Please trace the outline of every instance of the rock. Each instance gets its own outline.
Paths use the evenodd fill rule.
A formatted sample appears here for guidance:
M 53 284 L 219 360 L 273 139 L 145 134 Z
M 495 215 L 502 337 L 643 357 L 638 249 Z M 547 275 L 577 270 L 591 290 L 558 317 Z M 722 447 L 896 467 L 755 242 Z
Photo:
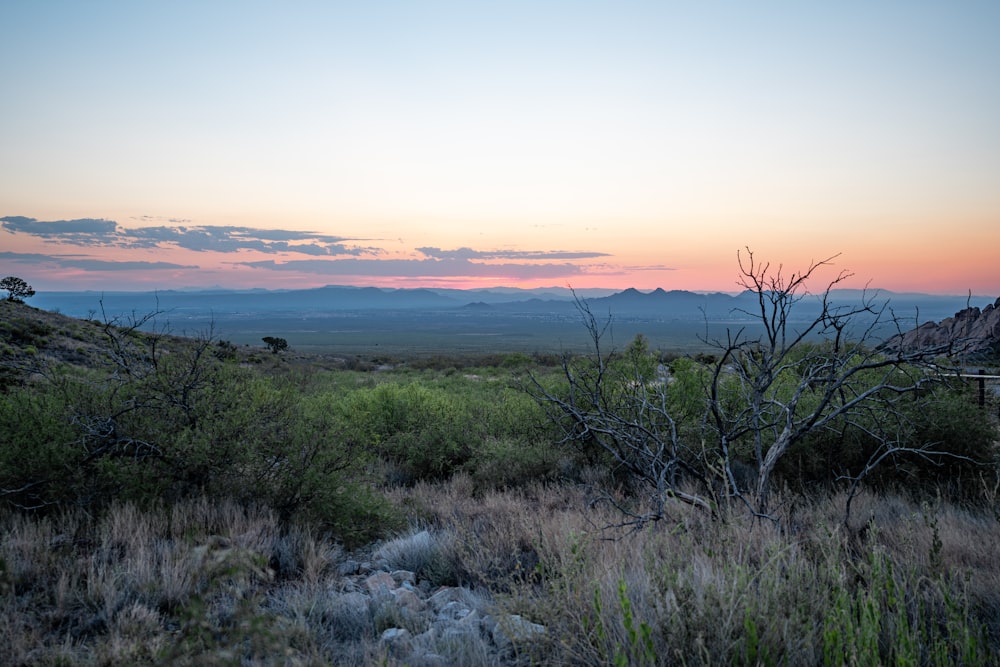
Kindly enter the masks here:
M 400 587 L 391 591 L 396 605 L 401 609 L 405 609 L 411 612 L 416 613 L 422 612 L 427 607 L 427 603 L 420 599 L 418 595 L 412 590 Z
M 440 641 L 446 645 L 460 645 L 464 643 L 471 643 L 480 639 L 480 635 L 477 628 L 460 625 L 454 625 L 443 630 Z
M 466 595 L 462 588 L 446 586 L 439 589 L 428 598 L 428 603 L 437 613 L 449 603 L 456 602 L 462 603 L 465 602 Z
M 412 634 L 404 628 L 397 628 L 393 627 L 383 631 L 380 638 L 380 643 L 388 648 L 391 653 L 398 655 L 410 651 Z
M 495 644 L 502 650 L 508 650 L 516 644 L 521 644 L 529 642 L 545 634 L 546 628 L 542 625 L 531 622 L 517 614 L 508 614 L 502 616 L 494 625 L 492 631 L 492 637 Z
M 958 312 L 951 318 L 946 318 L 939 323 L 927 322 L 909 331 L 892 337 L 883 344 L 882 349 L 891 352 L 915 353 L 936 351 L 970 359 L 976 359 L 1000 354 L 1000 297 L 993 303 L 981 310 L 977 307 L 966 308 Z
M 400 585 L 408 584 L 412 586 L 416 583 L 416 576 L 414 572 L 403 570 L 395 570 L 390 573 L 390 575 L 397 584 Z
M 370 594 L 388 593 L 394 590 L 397 586 L 395 581 L 388 572 L 380 571 L 371 575 L 365 579 L 364 585 Z
M 416 570 L 399 567 L 400 554 L 419 555 L 422 545 L 434 543 L 439 538 L 422 530 L 404 540 L 385 544 L 382 552 L 368 562 L 357 556 L 345 560 L 336 567 L 336 581 L 331 581 L 310 607 L 310 619 L 326 631 L 330 640 L 345 655 L 359 655 L 376 642 L 388 664 L 414 667 L 475 664 L 508 664 L 518 651 L 545 635 L 547 628 L 516 615 L 488 615 L 494 604 L 488 593 L 461 586 L 434 586 Z M 419 565 L 421 558 L 412 558 L 412 562 Z
M 460 602 L 456 601 L 449 601 L 437 611 L 437 619 L 444 621 L 456 621 L 462 619 L 472 611 Z

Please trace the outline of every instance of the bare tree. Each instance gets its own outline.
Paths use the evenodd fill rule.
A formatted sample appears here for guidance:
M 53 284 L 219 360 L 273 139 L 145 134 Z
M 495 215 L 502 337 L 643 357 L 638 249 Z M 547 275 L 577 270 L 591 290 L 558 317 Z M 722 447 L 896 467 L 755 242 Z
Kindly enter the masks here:
M 738 253 L 741 286 L 754 296 L 755 309 L 742 312 L 763 327 L 757 337 L 746 336 L 746 329 L 728 333 L 725 341 L 711 341 L 721 352 L 710 383 L 708 406 L 731 495 L 747 500 L 731 471 L 734 443 L 749 441 L 756 476 L 754 511 L 766 516 L 775 469 L 782 457 L 808 435 L 826 428 L 851 426 L 865 431 L 878 442 L 879 456 L 869 463 L 877 464 L 894 454 L 906 451 L 932 452 L 931 445 L 908 446 L 900 442 L 898 430 L 900 398 L 942 378 L 930 361 L 947 348 L 910 353 L 901 348 L 889 355 L 878 351 L 878 334 L 888 326 L 899 329 L 899 323 L 886 302 L 880 302 L 866 289 L 858 302 L 837 306 L 830 292 L 852 275 L 842 271 L 815 295 L 808 292 L 808 284 L 820 268 L 830 265 L 836 256 L 810 264 L 803 272 L 786 274 L 782 268 L 759 262 L 748 248 L 745 255 Z M 806 318 L 792 319 L 796 305 L 811 296 L 813 309 Z
M 851 275 L 842 271 L 815 294 L 808 292 L 808 283 L 836 257 L 810 263 L 804 271 L 792 274 L 758 261 L 750 250 L 738 254 L 740 283 L 754 304 L 740 312 L 748 319 L 745 328 L 727 331 L 723 339 L 703 339 L 720 351 L 705 373 L 703 411 L 700 416 L 680 415 L 666 383 L 651 379 L 627 356 L 603 349 L 611 321 L 600 323 L 583 300 L 576 301 L 592 342 L 592 353 L 585 357 L 563 357 L 562 387 L 550 387 L 533 378 L 528 388 L 562 430 L 564 443 L 601 452 L 651 496 L 646 510 L 638 511 L 619 505 L 631 525 L 640 525 L 663 518 L 669 501 L 676 500 L 712 512 L 725 497 L 740 501 L 757 516 L 771 518 L 769 502 L 776 468 L 785 455 L 812 434 L 828 429 L 860 429 L 875 448 L 863 471 L 842 477 L 852 483 L 851 490 L 875 467 L 902 455 L 938 456 L 933 443 L 910 443 L 901 399 L 942 378 L 930 359 L 948 349 L 878 351 L 879 336 L 888 329 L 900 330 L 902 325 L 885 303 L 878 303 L 866 289 L 859 301 L 838 306 L 831 292 Z M 749 464 L 750 474 L 735 471 Z

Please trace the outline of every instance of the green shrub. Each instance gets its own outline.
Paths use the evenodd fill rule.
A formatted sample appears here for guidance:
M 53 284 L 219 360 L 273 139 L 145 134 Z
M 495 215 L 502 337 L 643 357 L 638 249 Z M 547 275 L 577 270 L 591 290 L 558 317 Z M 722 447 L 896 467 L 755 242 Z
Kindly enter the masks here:
M 946 487 L 956 497 L 968 492 L 963 483 L 977 479 L 984 470 L 989 470 L 997 465 L 996 428 L 985 411 L 978 408 L 975 395 L 967 388 L 941 385 L 925 392 L 908 396 L 898 404 L 897 414 L 874 411 L 854 416 L 854 424 L 840 419 L 830 428 L 810 434 L 790 450 L 778 469 L 780 477 L 793 488 L 804 488 L 813 484 L 832 484 L 840 478 L 857 475 L 873 457 L 884 451 L 884 442 L 877 436 L 881 432 L 895 432 L 899 439 L 893 443 L 912 449 L 926 448 L 927 453 L 903 452 L 894 455 L 873 471 L 865 482 L 882 488 L 895 487 L 924 492 L 932 488 Z
M 44 345 L 54 330 L 51 326 L 41 322 L 27 318 L 14 316 L 8 320 L 0 321 L 0 340 L 19 346 L 34 345 Z
M 338 410 L 344 434 L 371 449 L 392 465 L 397 481 L 406 483 L 446 478 L 461 470 L 473 474 L 482 461 L 489 442 L 503 440 L 520 443 L 540 442 L 549 434 L 540 407 L 527 395 L 494 378 L 453 374 L 418 380 L 384 381 L 372 387 L 348 388 L 341 383 L 339 390 L 348 392 Z
M 374 388 L 358 390 L 350 398 L 350 410 L 355 436 L 368 442 L 379 455 L 398 466 L 402 482 L 447 477 L 468 460 L 471 453 L 461 422 L 461 410 L 446 393 L 414 383 L 408 384 L 382 384 Z
M 65 417 L 65 406 L 61 396 L 48 385 L 33 385 L 28 387 L 16 387 L 0 395 L 0 495 L 0 499 L 15 506 L 25 508 L 40 508 L 55 504 L 74 502 L 87 479 L 80 474 L 85 463 L 85 453 L 71 445 L 75 435 L 73 427 Z
M 506 438 L 487 438 L 478 450 L 475 457 L 464 465 L 477 491 L 506 489 L 529 485 L 541 481 L 557 479 L 560 474 L 561 453 L 548 442 L 536 442 L 532 443 Z
M 16 388 L 0 397 L 0 488 L 6 501 L 21 507 L 53 507 L 76 505 L 99 509 L 112 501 L 129 500 L 145 506 L 201 495 L 270 506 L 286 519 L 299 517 L 320 522 L 346 540 L 367 539 L 396 524 L 388 504 L 367 490 L 362 472 L 367 459 L 364 441 L 350 437 L 350 424 L 338 416 L 339 399 L 330 395 L 304 396 L 288 382 L 263 376 L 260 372 L 219 361 L 206 343 L 154 354 L 149 339 L 138 335 L 129 339 L 137 348 L 115 348 L 117 363 L 97 371 L 50 376 L 49 381 Z

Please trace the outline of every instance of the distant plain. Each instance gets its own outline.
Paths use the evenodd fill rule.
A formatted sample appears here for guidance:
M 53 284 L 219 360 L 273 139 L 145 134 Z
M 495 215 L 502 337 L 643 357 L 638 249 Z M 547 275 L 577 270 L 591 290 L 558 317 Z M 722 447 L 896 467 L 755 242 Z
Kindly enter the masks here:
M 574 305 L 572 292 L 565 289 L 513 292 L 442 290 L 384 290 L 332 287 L 312 290 L 238 292 L 234 291 L 101 293 L 87 292 L 41 293 L 31 299 L 33 306 L 87 319 L 111 319 L 122 322 L 156 313 L 146 327 L 184 336 L 210 336 L 242 346 L 261 346 L 263 336 L 285 337 L 292 351 L 341 356 L 394 357 L 519 353 L 540 354 L 587 351 L 593 347 L 580 310 Z M 637 334 L 644 334 L 652 348 L 679 355 L 713 351 L 712 342 L 738 333 L 755 338 L 761 331 L 760 319 L 749 316 L 756 304 L 742 295 L 627 291 L 618 293 L 586 295 L 585 302 L 600 326 L 609 325 L 602 342 L 606 349 L 625 347 Z M 929 320 L 939 321 L 970 305 L 983 307 L 993 299 L 968 297 L 880 293 L 878 303 L 889 300 L 904 330 Z M 816 297 L 806 297 L 792 312 L 805 326 L 814 315 Z M 841 304 L 856 304 L 858 292 L 834 293 Z M 894 328 L 886 325 L 875 338 L 892 336 Z

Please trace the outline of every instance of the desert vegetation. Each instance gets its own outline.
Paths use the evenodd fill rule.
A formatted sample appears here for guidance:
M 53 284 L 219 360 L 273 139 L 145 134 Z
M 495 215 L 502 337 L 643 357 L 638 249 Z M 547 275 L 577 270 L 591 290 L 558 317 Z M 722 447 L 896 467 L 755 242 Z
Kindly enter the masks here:
M 814 267 L 788 278 L 752 262 L 744 274 L 760 294 L 766 337 L 718 340 L 716 355 L 678 356 L 652 349 L 641 336 L 616 347 L 609 325 L 580 305 L 595 346 L 591 354 L 439 356 L 418 359 L 326 358 L 231 345 L 211 334 L 182 338 L 157 328 L 155 315 L 77 320 L 0 300 L 0 654 L 12 665 L 224 664 L 269 665 L 443 664 L 690 665 L 995 664 L 1000 650 L 1000 510 L 995 403 L 981 409 L 971 388 L 948 377 L 946 355 L 888 356 L 851 328 L 886 314 L 872 303 L 849 313 L 830 305 L 804 326 L 789 315 Z

